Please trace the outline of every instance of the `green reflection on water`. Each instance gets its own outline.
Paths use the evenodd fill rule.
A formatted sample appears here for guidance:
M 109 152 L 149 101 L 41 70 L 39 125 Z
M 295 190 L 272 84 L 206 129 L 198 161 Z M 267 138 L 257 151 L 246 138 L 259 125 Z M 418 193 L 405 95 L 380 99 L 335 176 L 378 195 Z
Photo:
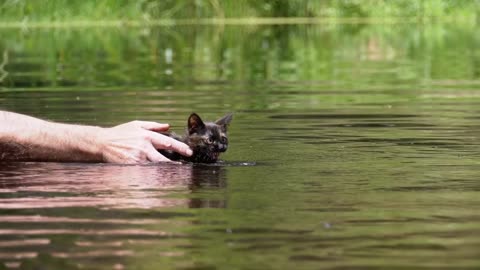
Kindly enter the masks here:
M 39 91 L 67 92 L 69 96 L 75 91 L 81 92 L 74 101 L 60 97 L 52 103 L 59 106 L 78 104 L 82 107 L 96 106 L 97 93 L 105 92 L 105 96 L 121 91 L 126 102 L 122 102 L 122 109 L 138 110 L 132 99 L 143 102 L 135 93 L 139 91 L 150 92 L 156 100 L 169 95 L 183 95 L 186 107 L 196 109 L 199 99 L 207 100 L 210 106 L 224 106 L 235 110 L 256 109 L 313 108 L 352 104 L 380 104 L 391 105 L 397 102 L 415 102 L 420 98 L 477 97 L 471 90 L 478 85 L 479 66 L 478 35 L 472 27 L 449 25 L 356 25 L 334 26 L 284 26 L 168 27 L 122 30 L 118 29 L 100 30 L 42 30 L 27 32 L 3 30 L 0 48 L 8 58 L 3 68 L 3 96 L 35 95 Z M 12 99 L 4 107 L 22 111 L 23 106 Z M 160 110 L 169 111 L 168 100 L 164 100 Z M 45 106 L 40 99 L 30 101 L 40 103 L 34 107 Z M 237 93 L 233 98 L 225 99 L 232 92 Z

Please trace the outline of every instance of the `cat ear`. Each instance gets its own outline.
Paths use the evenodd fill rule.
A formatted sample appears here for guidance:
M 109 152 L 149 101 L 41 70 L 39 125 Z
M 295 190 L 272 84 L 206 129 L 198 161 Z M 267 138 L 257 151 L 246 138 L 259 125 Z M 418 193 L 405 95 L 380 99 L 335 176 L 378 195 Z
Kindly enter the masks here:
M 201 118 L 195 113 L 193 113 L 189 116 L 188 121 L 188 130 L 189 134 L 193 134 L 193 133 L 197 132 L 202 129 L 205 128 L 205 125 Z
M 226 129 L 226 128 L 230 123 L 233 117 L 233 113 L 229 113 L 224 116 L 216 121 L 215 124 L 222 126 L 225 131 Z

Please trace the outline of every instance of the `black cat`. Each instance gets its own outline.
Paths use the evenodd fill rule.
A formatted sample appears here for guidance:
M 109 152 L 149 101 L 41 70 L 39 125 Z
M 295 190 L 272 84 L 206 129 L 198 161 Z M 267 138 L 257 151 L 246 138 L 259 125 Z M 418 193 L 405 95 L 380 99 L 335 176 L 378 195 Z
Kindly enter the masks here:
M 177 161 L 179 160 L 197 163 L 215 163 L 221 153 L 226 151 L 228 147 L 227 128 L 232 119 L 233 115 L 232 112 L 214 122 L 203 122 L 201 118 L 196 113 L 192 113 L 188 119 L 187 129 L 185 134 L 182 138 L 174 133 L 164 133 L 164 134 L 188 145 L 193 151 L 193 155 L 190 157 L 186 157 L 170 150 L 159 150 L 160 153 L 171 160 Z

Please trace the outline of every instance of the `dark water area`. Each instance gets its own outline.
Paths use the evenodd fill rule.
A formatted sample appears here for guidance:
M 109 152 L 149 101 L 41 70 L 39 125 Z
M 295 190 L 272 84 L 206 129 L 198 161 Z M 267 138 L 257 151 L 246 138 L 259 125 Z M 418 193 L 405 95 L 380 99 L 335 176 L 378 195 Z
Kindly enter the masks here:
M 60 122 L 109 126 L 137 119 L 171 123 L 173 131 L 182 132 L 190 113 L 195 111 L 210 121 L 234 111 L 234 117 L 229 132 L 230 149 L 221 157 L 222 163 L 211 165 L 174 164 L 130 165 L 66 163 L 0 163 L 0 268 L 41 269 L 441 269 L 478 269 L 480 265 L 480 181 L 480 37 L 474 26 L 430 25 L 320 26 L 170 27 L 145 29 L 1 30 L 0 55 L 0 108 Z

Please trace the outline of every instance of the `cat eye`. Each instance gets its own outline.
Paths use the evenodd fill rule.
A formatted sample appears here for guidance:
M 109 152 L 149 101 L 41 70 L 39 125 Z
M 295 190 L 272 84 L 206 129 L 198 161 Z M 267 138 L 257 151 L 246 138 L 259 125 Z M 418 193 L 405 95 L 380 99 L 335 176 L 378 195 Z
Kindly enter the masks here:
M 206 140 L 207 144 L 212 144 L 213 143 L 213 139 L 211 138 L 207 138 Z
M 221 141 L 224 145 L 227 141 L 227 138 L 224 136 L 221 137 Z

